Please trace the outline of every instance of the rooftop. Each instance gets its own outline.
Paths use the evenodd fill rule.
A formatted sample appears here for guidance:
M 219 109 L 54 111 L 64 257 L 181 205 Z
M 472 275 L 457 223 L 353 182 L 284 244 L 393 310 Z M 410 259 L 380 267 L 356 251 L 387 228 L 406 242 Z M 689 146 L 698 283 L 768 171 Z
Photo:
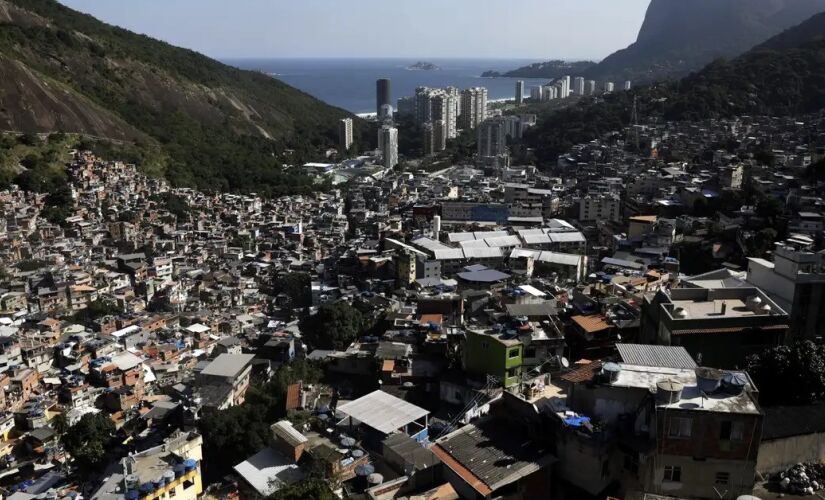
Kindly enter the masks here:
M 429 415 L 429 411 L 414 405 L 380 390 L 377 390 L 358 399 L 344 404 L 337 408 L 337 412 L 354 419 L 384 434 L 389 434 L 419 419 Z
M 287 485 L 295 483 L 303 479 L 304 475 L 297 465 L 272 448 L 267 447 L 248 459 L 234 466 L 235 471 L 261 495 L 265 497 L 270 495 Z
M 236 378 L 252 361 L 255 355 L 249 354 L 221 354 L 210 363 L 202 370 L 201 374 L 207 376 L 211 376 L 229 378 Z
M 665 381 L 674 381 L 684 385 L 684 389 L 680 400 L 672 404 L 659 406 L 665 408 L 686 410 L 746 414 L 760 414 L 759 409 L 749 393 L 754 387 L 749 383 L 745 391 L 738 395 L 722 395 L 712 394 L 708 395 L 701 392 L 697 384 L 697 377 L 694 369 L 668 368 L 635 365 L 620 363 L 620 370 L 617 380 L 610 386 L 650 390 L 653 393 L 657 392 L 657 383 Z
M 684 347 L 678 346 L 647 345 L 637 344 L 625 344 L 619 343 L 616 347 L 623 362 L 632 365 L 675 368 L 689 369 L 693 369 L 698 366 Z
M 537 471 L 555 461 L 549 450 L 542 448 L 538 443 L 514 434 L 510 427 L 492 419 L 487 419 L 463 427 L 438 440 L 432 450 L 443 462 L 482 495 L 487 496 L 496 490 Z

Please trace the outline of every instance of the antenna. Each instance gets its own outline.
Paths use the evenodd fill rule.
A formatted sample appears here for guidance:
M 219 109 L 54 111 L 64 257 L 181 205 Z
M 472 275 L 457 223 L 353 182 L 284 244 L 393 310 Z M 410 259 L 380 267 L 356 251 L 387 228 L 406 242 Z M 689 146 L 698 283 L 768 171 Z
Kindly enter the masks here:
M 639 126 L 638 109 L 637 104 L 638 96 L 634 94 L 633 111 L 633 117 L 635 136 L 635 144 L 638 149 L 639 146 Z

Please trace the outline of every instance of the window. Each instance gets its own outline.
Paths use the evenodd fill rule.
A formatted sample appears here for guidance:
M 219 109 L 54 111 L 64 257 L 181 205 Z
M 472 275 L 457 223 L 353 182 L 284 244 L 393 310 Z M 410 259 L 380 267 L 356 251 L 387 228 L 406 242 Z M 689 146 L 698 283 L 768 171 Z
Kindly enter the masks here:
M 663 481 L 668 482 L 681 482 L 681 466 L 665 466 L 664 470 L 664 474 Z
M 726 421 L 721 423 L 720 434 L 720 440 L 727 441 L 743 441 L 744 437 L 744 422 L 736 422 Z
M 520 351 L 517 347 L 516 349 L 513 349 L 508 352 L 508 356 L 510 359 L 519 357 Z
M 730 480 L 730 472 L 717 472 L 715 476 L 715 485 L 721 486 L 725 486 L 729 484 Z
M 692 429 L 692 419 L 678 417 L 671 420 L 668 433 L 669 437 L 678 438 L 690 438 Z
M 489 343 L 487 341 L 483 341 L 482 343 L 481 341 L 481 348 L 484 349 L 488 349 L 489 347 Z

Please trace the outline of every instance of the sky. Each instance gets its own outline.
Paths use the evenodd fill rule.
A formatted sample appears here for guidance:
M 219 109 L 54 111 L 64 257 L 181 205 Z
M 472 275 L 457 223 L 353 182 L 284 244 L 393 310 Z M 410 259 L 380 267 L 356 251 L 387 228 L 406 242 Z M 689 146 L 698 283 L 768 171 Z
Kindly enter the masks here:
M 61 0 L 64 4 L 113 24 L 218 58 L 259 57 L 449 57 L 561 59 L 600 59 L 634 42 L 650 0 L 280 0 Z

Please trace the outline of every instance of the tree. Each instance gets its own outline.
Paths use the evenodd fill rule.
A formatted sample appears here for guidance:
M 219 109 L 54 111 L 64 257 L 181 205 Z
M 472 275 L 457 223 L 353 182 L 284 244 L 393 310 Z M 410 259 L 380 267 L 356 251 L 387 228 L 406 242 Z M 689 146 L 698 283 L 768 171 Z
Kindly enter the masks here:
M 336 500 L 337 498 L 330 490 L 326 483 L 322 479 L 316 478 L 312 478 L 282 488 L 270 496 L 268 500 Z
M 771 197 L 765 197 L 757 203 L 756 210 L 757 215 L 764 218 L 773 219 L 783 213 L 784 209 L 783 203 L 778 199 Z
M 116 315 L 122 312 L 122 311 L 113 300 L 105 298 L 98 298 L 98 299 L 89 303 L 87 307 L 77 312 L 73 317 L 74 321 L 81 323 L 88 323 L 100 318 L 107 316 Z
M 85 414 L 75 425 L 69 428 L 62 440 L 67 452 L 71 455 L 82 472 L 87 474 L 106 465 L 106 456 L 116 429 L 111 419 L 105 413 Z
M 219 478 L 229 472 L 233 466 L 267 446 L 269 442 L 269 424 L 266 408 L 253 404 L 245 403 L 244 405 L 232 407 L 222 411 L 210 410 L 205 411 L 199 423 L 199 427 L 204 443 L 204 462 L 210 478 Z
M 311 276 L 307 273 L 289 273 L 275 279 L 273 283 L 273 294 L 277 295 L 284 292 L 289 298 L 293 307 L 306 307 L 310 305 L 312 301 L 311 292 Z
M 55 416 L 52 422 L 52 426 L 58 436 L 64 435 L 68 430 L 70 426 L 67 418 L 66 413 L 62 412 Z
M 283 397 L 286 393 L 288 386 L 300 381 L 306 384 L 313 384 L 319 381 L 322 375 L 322 370 L 315 362 L 305 359 L 297 359 L 291 362 L 281 365 L 275 373 L 270 383 L 271 389 L 269 392 L 273 393 L 277 396 Z
M 363 318 L 360 312 L 347 303 L 342 301 L 331 304 L 325 304 L 320 307 L 317 313 L 302 320 L 299 324 L 300 331 L 308 344 L 314 348 L 343 350 L 355 340 L 359 334 L 363 325 Z
M 825 399 L 825 347 L 809 341 L 799 341 L 787 346 L 774 347 L 748 359 L 748 371 L 760 389 L 760 401 L 767 405 L 785 405 L 808 404 Z

